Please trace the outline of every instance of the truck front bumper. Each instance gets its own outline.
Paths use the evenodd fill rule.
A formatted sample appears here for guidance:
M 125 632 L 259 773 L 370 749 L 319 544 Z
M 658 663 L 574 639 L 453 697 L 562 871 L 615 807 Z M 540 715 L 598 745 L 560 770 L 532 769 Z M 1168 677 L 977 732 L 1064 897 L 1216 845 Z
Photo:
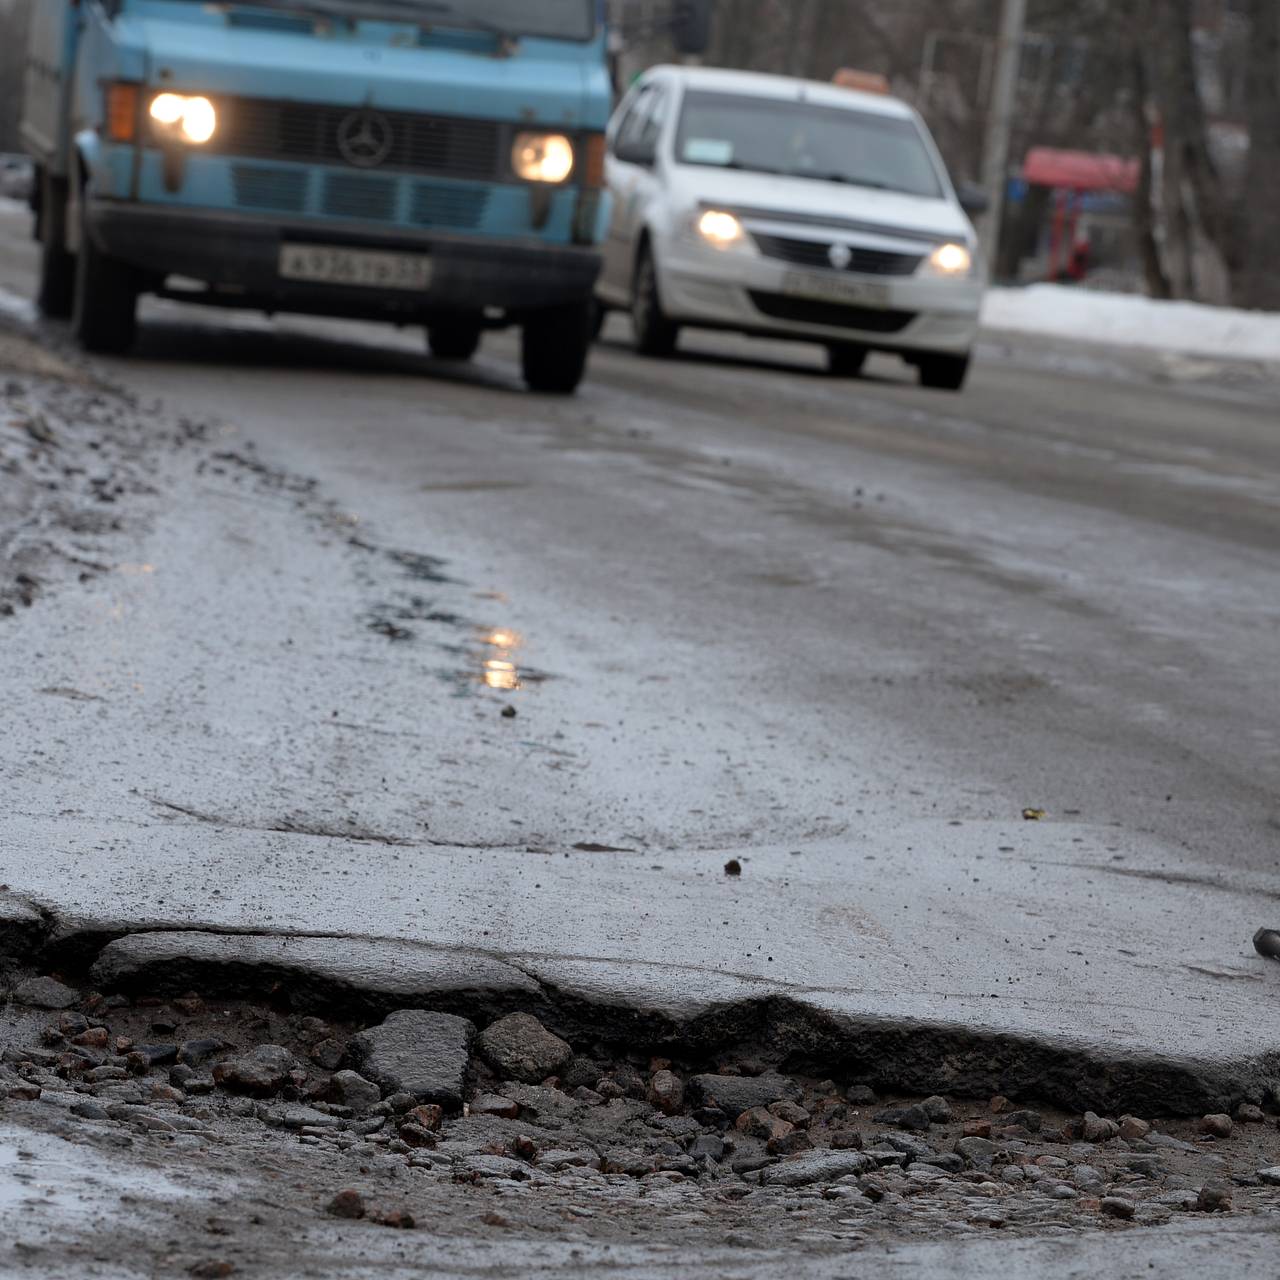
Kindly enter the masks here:
M 548 244 L 538 241 L 385 229 L 335 221 L 299 220 L 141 205 L 131 202 L 96 199 L 87 208 L 87 230 L 101 251 L 144 272 L 151 288 L 159 289 L 170 276 L 207 284 L 209 296 L 195 299 L 248 308 L 412 321 L 440 315 L 500 312 L 509 320 L 537 310 L 591 300 L 602 261 L 596 249 Z M 430 287 L 422 293 L 286 280 L 279 275 L 281 246 L 290 243 L 430 255 L 434 267 Z

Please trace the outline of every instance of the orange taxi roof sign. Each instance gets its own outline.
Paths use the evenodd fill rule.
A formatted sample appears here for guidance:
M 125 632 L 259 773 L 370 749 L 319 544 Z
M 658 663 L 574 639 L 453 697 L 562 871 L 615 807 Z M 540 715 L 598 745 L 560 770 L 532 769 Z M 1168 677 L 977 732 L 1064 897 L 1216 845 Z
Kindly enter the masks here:
M 848 89 L 885 95 L 890 95 L 892 91 L 888 78 L 884 74 L 851 68 L 843 68 L 836 72 L 833 81 L 836 86 Z

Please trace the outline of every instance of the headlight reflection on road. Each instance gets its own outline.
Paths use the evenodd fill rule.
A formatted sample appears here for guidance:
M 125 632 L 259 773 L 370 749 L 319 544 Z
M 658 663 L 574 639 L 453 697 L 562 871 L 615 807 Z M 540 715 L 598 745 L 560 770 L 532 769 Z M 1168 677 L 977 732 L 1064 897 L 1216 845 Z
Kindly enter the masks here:
M 501 691 L 516 691 L 522 687 L 517 655 L 524 639 L 519 632 L 504 628 L 496 628 L 484 633 L 482 642 L 494 653 L 483 660 L 482 679 L 487 688 Z

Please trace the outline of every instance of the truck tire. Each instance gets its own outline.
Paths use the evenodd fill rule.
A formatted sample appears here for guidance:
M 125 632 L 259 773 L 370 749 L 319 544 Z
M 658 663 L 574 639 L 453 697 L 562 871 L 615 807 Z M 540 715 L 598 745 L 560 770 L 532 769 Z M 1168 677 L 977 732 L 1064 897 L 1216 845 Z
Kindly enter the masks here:
M 831 376 L 839 378 L 855 378 L 861 376 L 868 354 L 867 348 L 848 343 L 832 343 L 827 348 L 827 367 Z
M 532 391 L 552 394 L 572 394 L 578 387 L 585 373 L 591 342 L 591 302 L 585 301 L 544 310 L 529 318 L 522 330 L 522 359 L 524 380 Z
M 427 332 L 428 342 L 431 353 L 438 358 L 446 360 L 467 361 L 474 357 L 481 345 L 482 331 L 479 325 L 465 322 L 431 326 Z
M 920 384 L 926 388 L 958 392 L 963 389 L 971 366 L 971 355 L 967 353 L 959 356 L 946 354 L 931 354 L 921 357 L 918 362 Z
M 65 250 L 63 238 L 67 203 L 55 183 L 41 171 L 37 176 L 37 237 L 41 245 L 39 279 L 36 303 L 39 310 L 46 318 L 67 320 L 72 314 L 76 266 L 74 256 Z
M 665 315 L 660 298 L 656 266 L 651 251 L 646 246 L 641 252 L 636 269 L 631 310 L 637 350 L 642 354 L 654 357 L 668 357 L 676 351 L 680 328 Z
M 104 254 L 94 243 L 86 225 L 82 221 L 80 251 L 77 256 L 71 332 L 85 351 L 102 354 L 122 354 L 131 348 L 136 338 L 137 328 L 136 313 L 140 289 L 138 275 L 135 269 Z

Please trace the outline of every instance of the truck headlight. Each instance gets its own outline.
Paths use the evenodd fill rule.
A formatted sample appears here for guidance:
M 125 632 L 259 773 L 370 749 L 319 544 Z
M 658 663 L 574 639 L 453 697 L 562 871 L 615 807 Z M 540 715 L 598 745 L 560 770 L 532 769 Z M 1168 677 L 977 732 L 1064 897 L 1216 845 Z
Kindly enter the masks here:
M 954 279 L 968 277 L 972 272 L 974 264 L 973 253 L 968 247 L 959 243 L 951 242 L 940 245 L 928 256 L 926 268 L 929 274 Z
M 576 159 L 572 141 L 564 135 L 552 134 L 522 133 L 518 135 L 513 146 L 512 159 L 513 168 L 517 176 L 525 181 L 547 184 L 562 184 L 574 171 Z
M 149 114 L 153 125 L 163 138 L 201 146 L 211 140 L 217 130 L 217 112 L 212 102 L 203 96 L 189 96 L 166 92 L 153 97 L 149 106 Z
M 704 241 L 719 249 L 730 249 L 742 245 L 746 239 L 746 232 L 740 220 L 732 213 L 715 209 L 706 209 L 698 215 L 695 223 L 697 231 Z

